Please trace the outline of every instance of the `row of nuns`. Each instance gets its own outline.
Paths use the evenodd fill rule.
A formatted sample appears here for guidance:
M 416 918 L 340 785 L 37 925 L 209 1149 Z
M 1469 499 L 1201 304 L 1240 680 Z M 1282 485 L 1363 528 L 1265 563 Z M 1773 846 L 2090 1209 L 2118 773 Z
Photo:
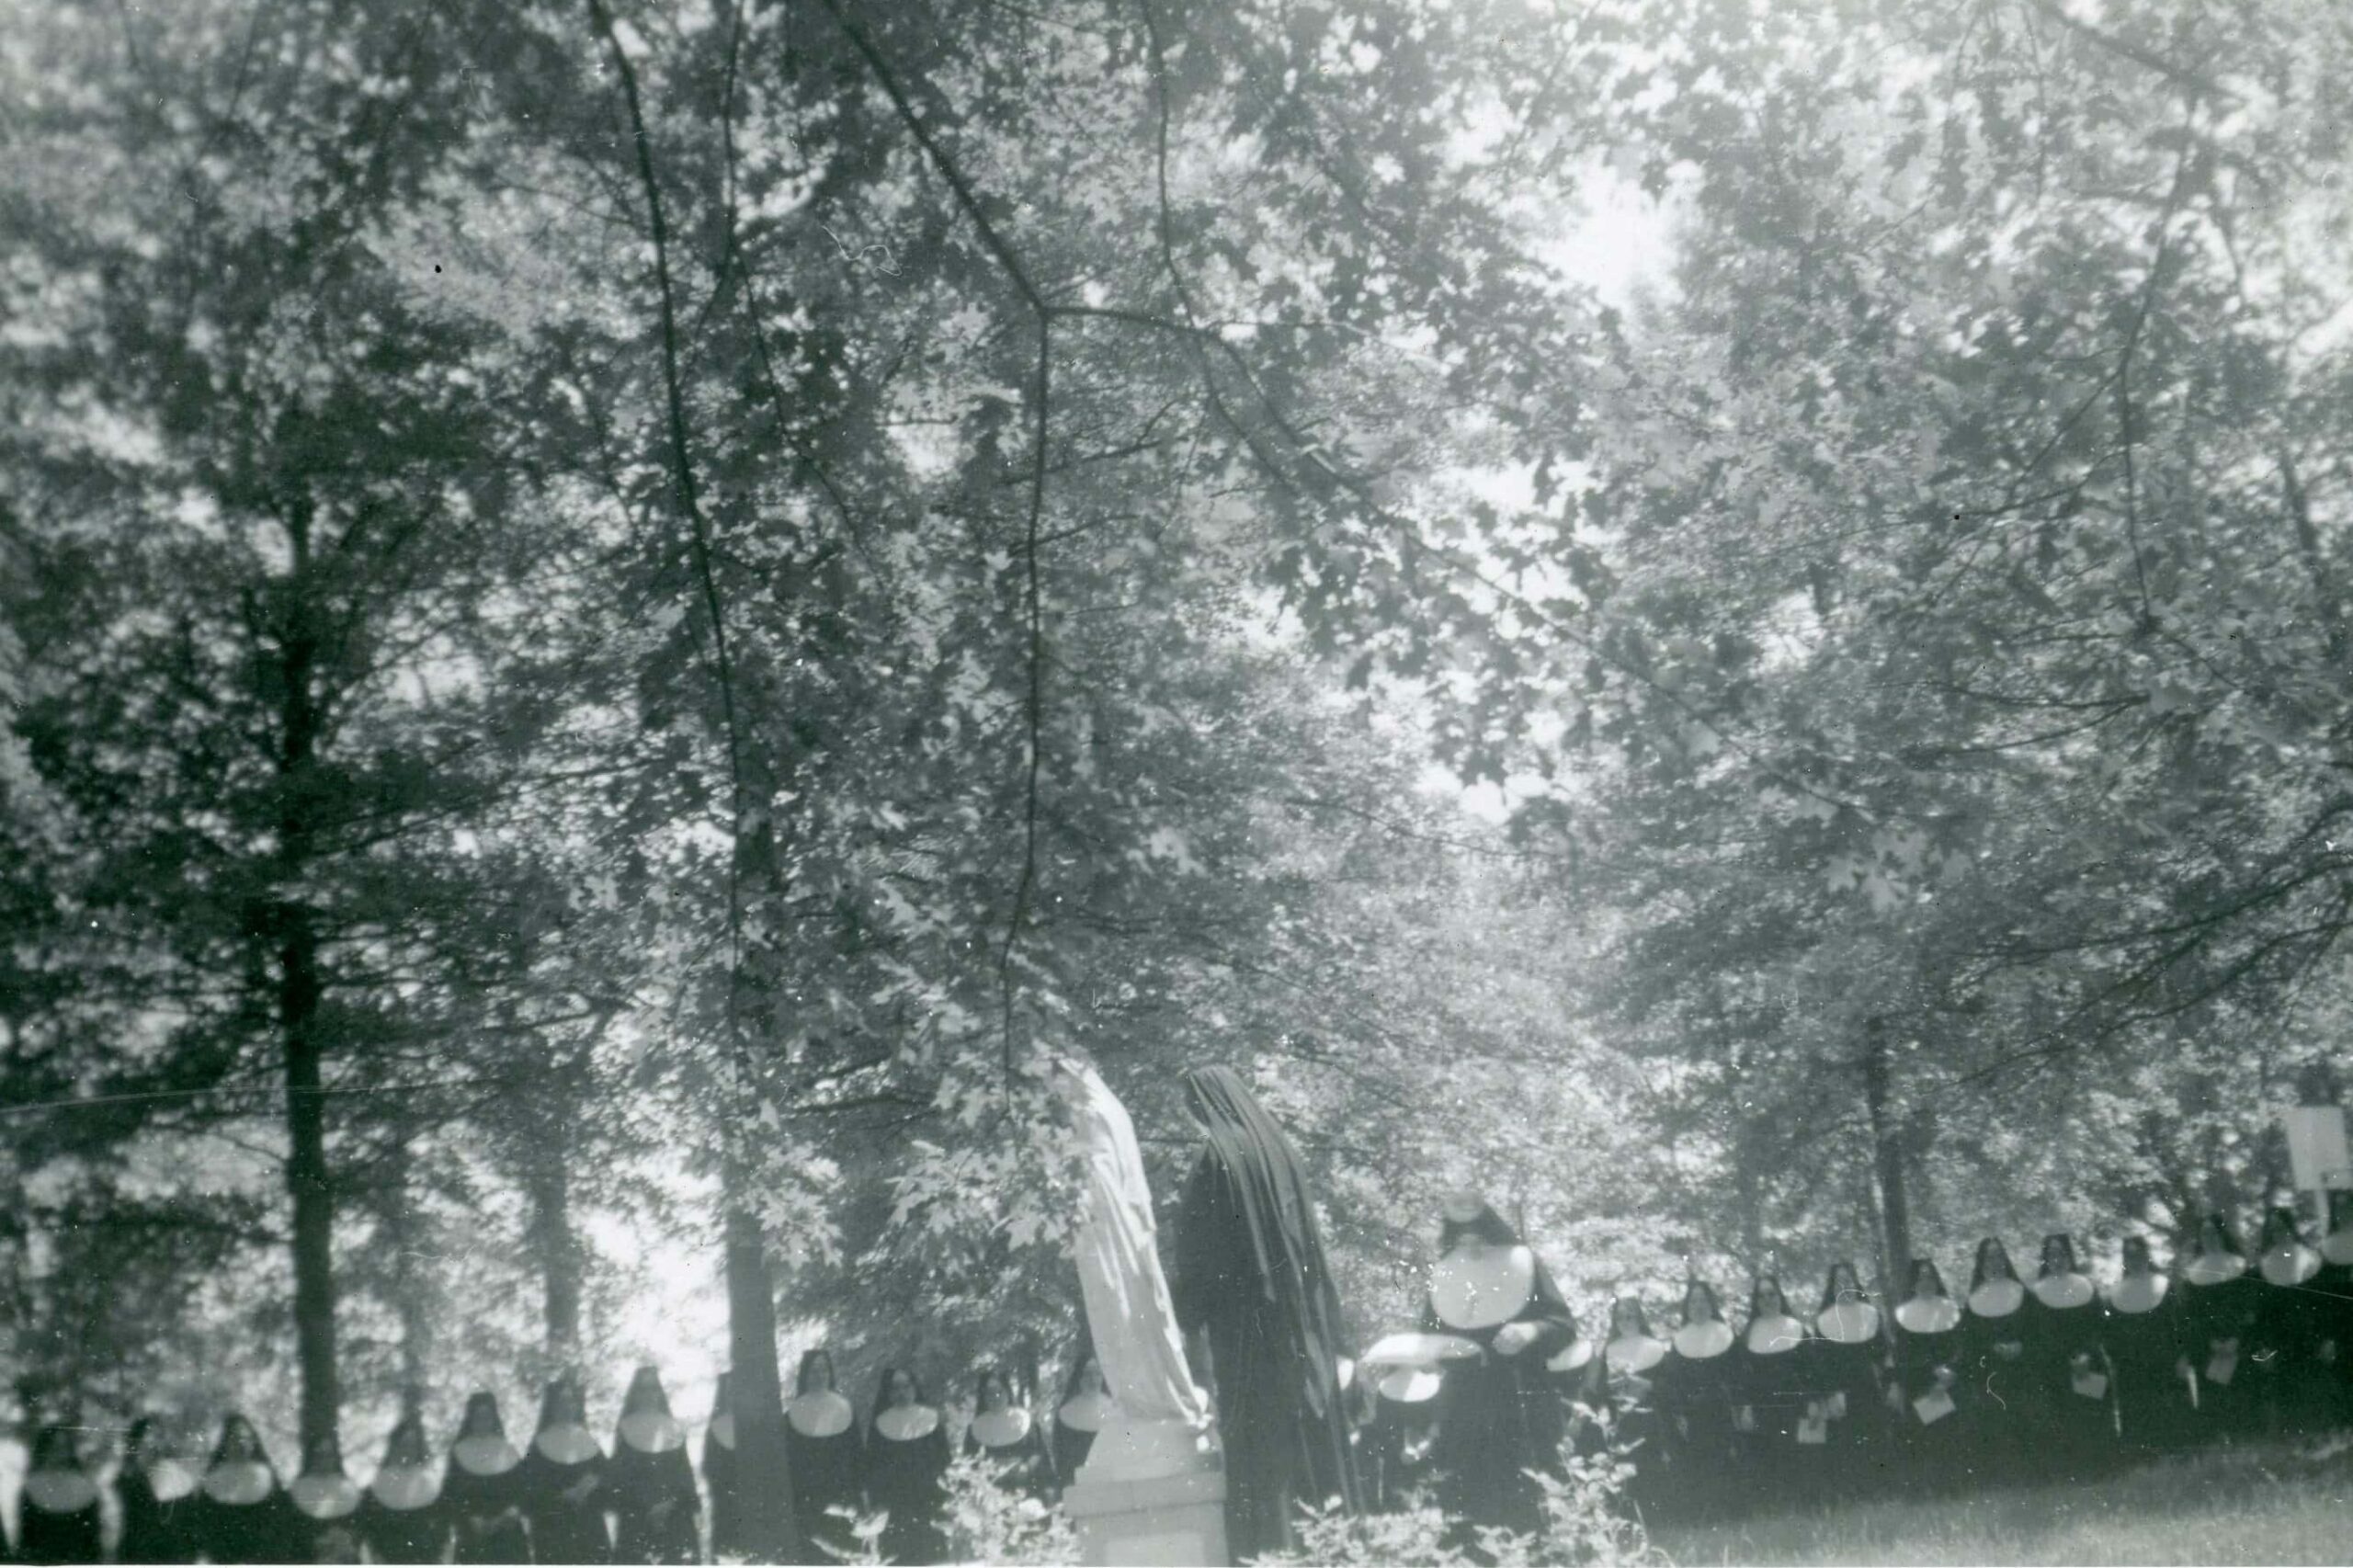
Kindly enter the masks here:
M 0 1557 L 18 1562 L 75 1563 L 115 1562 L 691 1563 L 701 1560 L 703 1493 L 708 1491 L 710 1551 L 741 1552 L 745 1475 L 737 1460 L 729 1385 L 723 1377 L 703 1446 L 699 1489 L 682 1424 L 674 1417 L 658 1374 L 649 1366 L 635 1372 L 609 1449 L 587 1426 L 579 1381 L 566 1373 L 545 1388 L 539 1427 L 525 1449 L 510 1440 L 494 1394 L 472 1395 L 443 1464 L 434 1464 L 422 1420 L 412 1407 L 392 1432 L 381 1464 L 364 1487 L 350 1478 L 333 1439 L 313 1447 L 296 1477 L 285 1483 L 247 1418 L 231 1414 L 202 1471 L 192 1472 L 165 1451 L 153 1417 L 133 1424 L 111 1484 L 85 1460 L 75 1427 L 45 1426 L 33 1439 L 13 1539 L 0 1535 Z M 883 1514 L 881 1551 L 897 1563 L 938 1562 L 947 1552 L 945 1477 L 951 1453 L 948 1425 L 910 1372 L 886 1369 L 868 1423 L 838 1391 L 829 1352 L 804 1355 L 785 1415 L 786 1460 L 801 1531 L 817 1562 L 861 1555 L 855 1520 Z M 1084 1460 L 1110 1406 L 1098 1364 L 1082 1351 L 1051 1422 L 1036 1422 L 1014 1381 L 985 1368 L 975 1380 L 973 1415 L 963 1429 L 965 1451 L 996 1458 L 1004 1484 L 1046 1499 Z
M 2329 1235 L 2313 1245 L 2286 1208 L 2271 1211 L 2252 1260 L 2223 1220 L 2210 1219 L 2177 1270 L 2161 1271 L 2144 1240 L 2124 1241 L 2117 1277 L 2103 1288 L 2089 1277 L 2069 1236 L 2045 1237 L 2031 1278 L 2022 1277 L 1998 1238 L 1981 1243 L 1966 1291 L 1956 1297 L 1933 1261 L 1916 1260 L 1903 1300 L 1886 1312 L 1847 1263 L 1834 1267 L 1811 1303 L 1795 1301 L 1771 1273 L 1756 1278 L 1737 1325 L 1710 1283 L 1689 1280 L 1672 1326 L 1655 1326 L 1640 1301 L 1614 1301 L 1605 1335 L 1586 1334 L 1532 1249 L 1485 1203 L 1463 1194 L 1449 1199 L 1421 1332 L 1391 1336 L 1349 1371 L 1358 1463 L 1372 1506 L 1393 1510 L 1427 1496 L 1462 1527 L 1541 1528 L 1541 1493 L 1529 1470 L 1560 1474 L 1563 1452 L 1599 1453 L 1610 1430 L 1632 1449 L 1631 1498 L 1649 1517 L 1721 1517 L 1795 1500 L 1840 1501 L 1884 1485 L 1961 1488 L 2026 1478 L 2065 1479 L 2204 1442 L 2309 1434 L 2353 1423 L 2353 1204 L 2336 1204 Z
M 580 1386 L 568 1373 L 546 1386 L 538 1430 L 525 1450 L 509 1441 L 494 1395 L 473 1394 L 443 1466 L 434 1464 L 421 1418 L 412 1407 L 392 1429 L 381 1461 L 365 1487 L 351 1479 L 334 1438 L 312 1444 L 295 1478 L 283 1481 L 250 1420 L 233 1412 L 226 1417 L 209 1461 L 194 1474 L 164 1449 L 153 1417 L 133 1423 L 113 1483 L 118 1521 L 111 1533 L 103 1529 L 107 1488 L 84 1458 L 74 1429 L 51 1425 L 36 1435 L 19 1498 L 12 1559 L 25 1562 L 99 1562 L 108 1532 L 116 1562 L 693 1562 L 699 1557 L 699 1500 L 681 1427 L 653 1368 L 640 1368 L 630 1386 L 609 1453 L 587 1426 Z
M 948 1415 L 930 1400 L 915 1372 L 898 1366 L 883 1369 L 868 1419 L 861 1426 L 848 1400 L 838 1392 L 832 1357 L 821 1348 L 804 1355 L 787 1409 L 786 1458 L 800 1531 L 819 1561 L 860 1555 L 859 1521 L 881 1517 L 878 1549 L 883 1558 L 899 1564 L 934 1564 L 949 1558 L 946 1476 L 953 1453 Z M 1090 1349 L 1081 1347 L 1049 1422 L 1034 1416 L 1032 1391 L 1024 1380 L 985 1364 L 972 1377 L 971 1417 L 963 1426 L 961 1452 L 989 1461 L 1001 1486 L 1042 1502 L 1052 1501 L 1086 1458 L 1111 1409 L 1100 1366 Z M 711 1502 L 713 1551 L 733 1552 L 744 1547 L 740 1501 L 752 1479 L 743 1471 L 735 1449 L 731 1416 L 715 1416 L 704 1448 L 704 1473 Z M 723 1380 L 717 1408 L 727 1409 L 727 1388 Z

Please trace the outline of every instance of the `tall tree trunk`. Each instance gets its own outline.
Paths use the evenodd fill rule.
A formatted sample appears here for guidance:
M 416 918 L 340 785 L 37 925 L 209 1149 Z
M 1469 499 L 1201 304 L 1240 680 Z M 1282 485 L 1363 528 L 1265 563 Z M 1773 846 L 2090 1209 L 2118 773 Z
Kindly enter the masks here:
M 1903 1136 L 1900 1125 L 1891 1111 L 1891 1054 L 1884 1020 L 1874 1016 L 1866 1021 L 1866 1044 L 1862 1062 L 1865 1094 L 1873 1142 L 1881 1223 L 1882 1289 L 1891 1301 L 1901 1298 L 1908 1288 L 1909 1263 L 1912 1256 Z
M 565 1163 L 566 1144 L 557 1130 L 564 1119 L 561 1114 L 547 1117 L 548 1131 L 529 1153 L 530 1165 L 527 1179 L 532 1210 L 529 1237 L 542 1279 L 546 1353 L 557 1366 L 574 1365 L 579 1356 L 584 1271 L 581 1248 L 570 1214 L 569 1174 Z
M 393 1150 L 388 1202 L 383 1214 L 384 1235 L 393 1250 L 392 1290 L 401 1336 L 402 1383 L 404 1399 L 420 1396 L 426 1386 L 432 1364 L 433 1314 L 428 1281 L 420 1265 L 426 1240 L 415 1199 L 409 1147 L 404 1141 Z
M 756 1482 L 740 1488 L 737 1505 L 745 1551 L 754 1562 L 790 1562 L 807 1559 L 798 1529 L 787 1453 L 773 1288 L 759 1220 L 747 1202 L 743 1167 L 731 1156 L 723 1177 L 725 1268 L 728 1293 L 733 1407 L 735 1419 L 739 1473 Z
M 325 1146 L 323 1005 L 325 990 L 314 914 L 296 897 L 281 894 L 267 913 L 278 966 L 277 1008 L 287 1093 L 289 1147 L 286 1174 L 292 1207 L 291 1241 L 297 1352 L 301 1383 L 299 1427 L 303 1449 L 336 1437 L 339 1395 L 332 1247 L 334 1200 Z M 302 598 L 309 562 L 309 519 L 298 510 L 289 527 L 293 569 L 284 581 L 277 672 L 282 683 L 278 776 L 278 881 L 281 890 L 298 890 L 317 854 L 313 792 L 324 715 L 315 685 L 320 648 Z
M 339 1405 L 332 1252 L 333 1202 L 325 1150 L 323 1058 L 317 1026 L 322 992 L 315 934 L 305 911 L 284 910 L 280 948 L 279 1019 L 282 1033 L 290 1151 L 286 1170 L 293 1213 L 294 1315 L 301 1381 L 300 1429 L 304 1448 L 335 1434 Z

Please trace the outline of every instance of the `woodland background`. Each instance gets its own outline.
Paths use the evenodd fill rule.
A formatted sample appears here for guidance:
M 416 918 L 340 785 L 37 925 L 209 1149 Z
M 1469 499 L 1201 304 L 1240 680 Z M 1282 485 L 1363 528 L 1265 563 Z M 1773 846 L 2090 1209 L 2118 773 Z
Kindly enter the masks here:
M 1313 1164 L 1355 1326 L 1368 1335 L 1412 1312 L 1443 1186 L 1480 1180 L 1540 1243 L 1577 1306 L 1777 1263 L 1809 1299 L 1827 1262 L 2069 1228 L 2097 1245 L 2285 1192 L 2276 1104 L 2334 1087 L 2353 912 L 2351 10 L 2336 0 L 967 0 L 8 3 L 0 28 L 0 1335 L 18 1413 L 251 1410 L 290 1463 L 298 1429 L 369 1460 L 410 1386 L 440 1432 L 479 1384 L 527 1431 L 539 1374 L 580 1357 L 605 1419 L 631 1358 L 660 1360 L 689 1417 L 731 1361 L 752 1411 L 795 1347 L 830 1340 L 860 1397 L 881 1360 L 909 1356 L 939 1392 L 988 1353 L 1061 1358 L 1075 1330 L 1062 1133 L 1033 1071 L 1045 1051 L 1083 1047 L 1131 1103 L 1165 1191 L 1192 1151 L 1176 1081 L 1208 1059 L 1245 1065 Z

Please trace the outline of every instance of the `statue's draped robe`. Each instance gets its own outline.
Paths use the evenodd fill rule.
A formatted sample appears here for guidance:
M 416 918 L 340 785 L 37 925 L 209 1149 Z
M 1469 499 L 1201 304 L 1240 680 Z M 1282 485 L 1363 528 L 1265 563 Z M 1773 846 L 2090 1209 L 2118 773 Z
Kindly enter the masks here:
M 1294 1504 L 1339 1498 L 1352 1513 L 1359 1504 L 1336 1362 L 1342 1350 L 1342 1319 L 1303 1172 L 1288 1138 L 1233 1072 L 1212 1066 L 1188 1074 L 1188 1094 L 1210 1142 L 1188 1180 L 1180 1212 L 1174 1297 L 1179 1324 L 1209 1339 L 1226 1469 L 1228 1547 L 1236 1561 L 1293 1545 Z
M 1209 1420 L 1206 1400 L 1188 1369 L 1172 1296 L 1158 1256 L 1152 1199 L 1131 1120 L 1120 1102 L 1091 1068 L 1073 1064 L 1062 1085 L 1084 1153 L 1087 1199 L 1075 1249 L 1085 1310 L 1107 1390 L 1129 1422 L 1176 1422 L 1199 1429 Z

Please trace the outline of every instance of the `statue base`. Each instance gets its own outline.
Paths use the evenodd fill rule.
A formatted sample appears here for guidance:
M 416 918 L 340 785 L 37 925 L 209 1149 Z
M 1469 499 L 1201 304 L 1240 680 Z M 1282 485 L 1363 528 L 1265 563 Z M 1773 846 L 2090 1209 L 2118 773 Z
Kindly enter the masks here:
M 1174 1421 L 1131 1425 L 1115 1417 L 1097 1436 L 1087 1459 L 1063 1494 L 1063 1506 L 1079 1532 L 1082 1562 L 1093 1568 L 1132 1563 L 1148 1568 L 1222 1568 L 1229 1562 L 1224 1526 L 1225 1476 L 1211 1434 Z

